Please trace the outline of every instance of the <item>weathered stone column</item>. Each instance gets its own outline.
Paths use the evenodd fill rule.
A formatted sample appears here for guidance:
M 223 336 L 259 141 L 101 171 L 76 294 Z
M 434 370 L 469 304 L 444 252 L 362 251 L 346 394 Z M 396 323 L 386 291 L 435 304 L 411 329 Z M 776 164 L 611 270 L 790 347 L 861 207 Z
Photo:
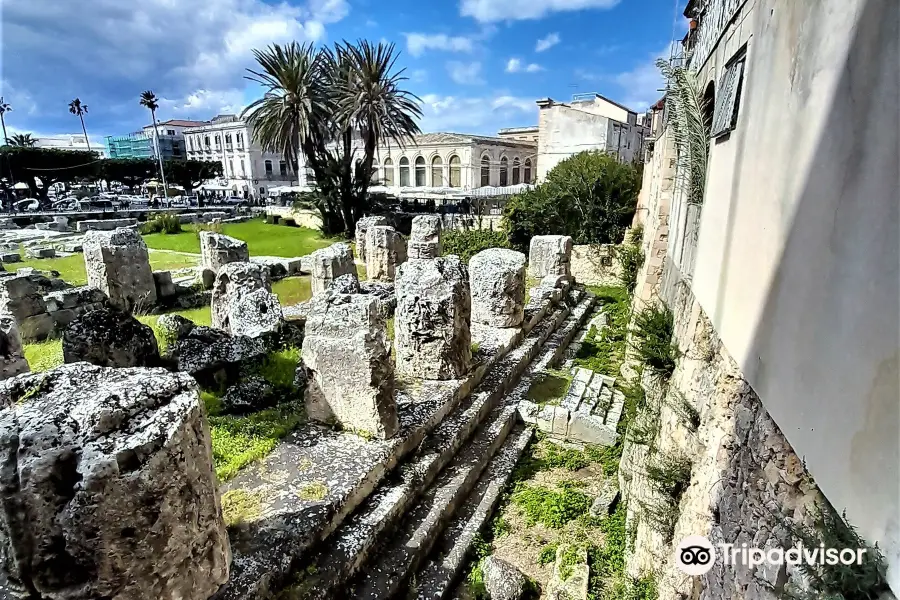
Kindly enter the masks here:
M 344 294 L 328 291 L 315 298 L 307 318 L 302 349 L 303 364 L 309 369 L 309 380 L 305 393 L 306 408 L 310 418 L 324 422 L 335 419 L 348 429 L 385 439 L 394 435 L 399 427 L 394 388 L 394 367 L 391 360 L 385 324 L 379 300 L 370 295 Z
M 367 280 L 372 281 L 392 281 L 396 278 L 396 267 L 407 260 L 406 244 L 401 235 L 392 227 L 377 225 L 368 228 L 366 235 L 366 258 Z
M 89 285 L 97 288 L 107 294 L 112 305 L 123 310 L 131 312 L 136 308 L 153 306 L 157 300 L 155 285 L 149 261 L 148 250 L 141 236 L 133 229 L 119 228 L 112 231 L 88 231 L 84 237 L 83 246 L 84 257 Z
M 4 492 L 0 508 L 0 545 L 5 548 L 3 568 L 9 596 L 90 600 L 101 598 L 145 598 L 206 600 L 228 579 L 231 553 L 217 492 L 209 430 L 195 382 L 189 375 L 148 368 L 113 369 L 78 363 L 31 375 L 24 375 L 0 382 L 0 483 Z
M 366 233 L 370 227 L 378 225 L 388 226 L 388 222 L 386 218 L 382 216 L 370 216 L 359 219 L 356 224 L 355 233 L 356 256 L 363 262 L 366 262 Z
M 210 231 L 200 231 L 201 267 L 210 269 L 215 272 L 223 265 L 235 262 L 249 262 L 249 252 L 247 243 L 232 237 Z
M 263 265 L 245 262 L 236 262 L 223 265 L 217 273 L 211 296 L 211 327 L 221 329 L 234 335 L 245 335 L 251 337 L 257 337 L 265 333 L 277 330 L 283 321 L 283 317 L 278 299 L 272 292 L 267 268 Z
M 470 331 L 471 301 L 468 270 L 458 257 L 452 255 L 431 260 L 419 260 L 409 261 L 400 266 L 395 286 L 398 300 L 395 316 L 395 342 L 397 372 L 407 376 L 441 380 L 461 377 L 468 371 L 471 363 L 471 336 Z
M 24 356 L 22 345 L 15 318 L 10 313 L 2 313 L 0 317 L 0 379 L 5 379 L 19 374 L 28 372 L 30 368 Z
M 472 307 L 472 321 L 489 326 L 503 328 L 520 326 L 524 318 L 525 278 L 526 257 L 523 253 L 507 249 L 491 248 L 479 252 L 470 259 L 469 266 L 471 281 Z
M 40 286 L 28 274 L 17 274 L 0 277 L 0 313 L 11 315 L 15 320 L 19 334 L 25 341 L 46 339 L 55 329 L 55 322 L 50 314 Z
M 442 228 L 442 220 L 440 215 L 421 215 L 413 218 L 411 232 L 408 245 L 408 255 L 410 259 L 427 259 L 436 258 L 442 254 L 441 240 Z
M 310 269 L 312 294 L 315 295 L 328 289 L 332 281 L 341 275 L 352 274 L 356 277 L 356 270 L 351 251 L 350 245 L 345 243 L 337 243 L 314 252 L 310 256 Z
M 571 236 L 548 235 L 544 236 L 535 236 L 531 239 L 529 257 L 529 276 L 537 278 L 542 278 L 549 275 L 570 276 L 570 267 L 573 242 Z

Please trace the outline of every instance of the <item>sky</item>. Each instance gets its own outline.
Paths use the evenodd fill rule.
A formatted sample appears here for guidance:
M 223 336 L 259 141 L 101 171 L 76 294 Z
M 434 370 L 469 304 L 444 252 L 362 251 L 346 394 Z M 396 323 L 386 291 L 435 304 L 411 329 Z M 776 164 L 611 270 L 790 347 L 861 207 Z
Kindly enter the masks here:
M 363 38 L 395 44 L 400 52 L 396 67 L 405 69 L 406 87 L 422 100 L 421 130 L 494 135 L 499 128 L 537 125 L 537 98 L 569 101 L 574 93 L 597 92 L 640 112 L 659 99 L 662 82 L 654 61 L 668 52 L 672 38 L 681 38 L 687 25 L 681 11 L 683 0 L 179 0 L 0 0 L 0 97 L 13 108 L 5 117 L 10 134 L 28 132 L 36 137 L 80 132 L 80 120 L 68 112 L 68 102 L 77 97 L 89 107 L 85 122 L 92 141 L 136 131 L 150 122 L 149 113 L 137 103 L 141 92 L 150 88 L 160 99 L 159 119 L 209 119 L 220 113 L 238 113 L 261 93 L 259 87 L 245 77 L 254 63 L 252 49 L 295 40 L 319 45 Z

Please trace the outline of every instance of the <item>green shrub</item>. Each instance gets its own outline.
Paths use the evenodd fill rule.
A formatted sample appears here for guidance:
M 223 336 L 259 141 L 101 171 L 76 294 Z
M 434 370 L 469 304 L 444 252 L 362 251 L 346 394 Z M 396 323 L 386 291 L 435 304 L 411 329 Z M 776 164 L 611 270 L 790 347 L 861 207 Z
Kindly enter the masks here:
M 658 493 L 671 499 L 675 504 L 679 503 L 684 492 L 689 487 L 692 466 L 690 460 L 686 455 L 676 452 L 659 454 L 645 465 L 646 474 L 652 488 Z
M 468 263 L 469 259 L 475 254 L 483 250 L 496 247 L 501 248 L 510 248 L 505 232 L 497 230 L 471 229 L 469 230 L 449 230 L 444 232 L 442 236 L 442 247 L 444 255 L 458 255 L 464 263 Z
M 700 414 L 698 410 L 680 391 L 672 389 L 668 395 L 668 405 L 685 424 L 692 433 L 698 430 L 701 420 Z
M 526 521 L 529 526 L 539 522 L 548 527 L 556 529 L 563 527 L 567 523 L 587 513 L 591 503 L 591 499 L 570 482 L 560 483 L 557 490 L 538 485 L 525 485 L 513 493 L 511 501 L 523 511 Z
M 634 337 L 637 341 L 635 349 L 642 363 L 658 376 L 667 379 L 675 369 L 675 362 L 680 355 L 678 348 L 672 341 L 674 330 L 673 314 L 669 308 L 662 304 L 646 306 L 636 317 L 635 322 Z
M 630 244 L 622 245 L 618 250 L 616 258 L 619 262 L 621 268 L 619 278 L 629 294 L 633 294 L 636 287 L 639 272 L 644 260 L 644 255 L 639 246 Z
M 156 233 L 173 234 L 182 233 L 182 228 L 181 223 L 177 215 L 165 213 L 161 213 L 152 216 L 150 219 L 139 225 L 139 230 L 141 234 L 151 234 Z

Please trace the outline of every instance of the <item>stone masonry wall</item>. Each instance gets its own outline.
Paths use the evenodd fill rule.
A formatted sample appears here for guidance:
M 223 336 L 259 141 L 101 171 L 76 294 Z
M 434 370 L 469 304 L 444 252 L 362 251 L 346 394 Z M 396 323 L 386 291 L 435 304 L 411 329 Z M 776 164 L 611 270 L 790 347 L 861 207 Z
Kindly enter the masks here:
M 621 266 L 615 255 L 617 245 L 612 244 L 592 245 L 573 245 L 570 268 L 572 276 L 580 283 L 587 285 L 620 285 Z

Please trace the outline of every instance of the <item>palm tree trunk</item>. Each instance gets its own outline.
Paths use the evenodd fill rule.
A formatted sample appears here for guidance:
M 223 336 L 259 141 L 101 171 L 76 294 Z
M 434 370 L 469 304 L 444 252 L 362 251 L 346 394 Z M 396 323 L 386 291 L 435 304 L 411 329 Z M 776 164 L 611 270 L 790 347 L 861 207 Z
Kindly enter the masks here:
M 91 151 L 89 139 L 87 134 L 85 125 L 83 117 L 83 114 L 78 116 L 80 116 L 80 117 L 86 142 L 88 149 L 89 153 Z
M 2 123 L 3 136 L 4 140 L 4 145 L 8 145 L 10 143 L 9 142 L 5 125 L 5 119 L 2 113 L 0 113 L 0 123 Z
M 353 215 L 353 178 L 352 133 L 352 129 L 348 127 L 343 134 L 343 151 L 341 171 L 340 199 L 343 218 L 345 226 L 345 231 L 348 235 L 352 235 L 355 230 L 355 221 Z
M 163 163 L 161 153 L 157 123 L 155 115 L 155 110 L 151 109 L 151 112 L 154 130 L 156 150 L 160 172 L 160 176 L 162 180 L 165 200 L 168 200 L 167 189 L 167 185 L 165 177 Z

